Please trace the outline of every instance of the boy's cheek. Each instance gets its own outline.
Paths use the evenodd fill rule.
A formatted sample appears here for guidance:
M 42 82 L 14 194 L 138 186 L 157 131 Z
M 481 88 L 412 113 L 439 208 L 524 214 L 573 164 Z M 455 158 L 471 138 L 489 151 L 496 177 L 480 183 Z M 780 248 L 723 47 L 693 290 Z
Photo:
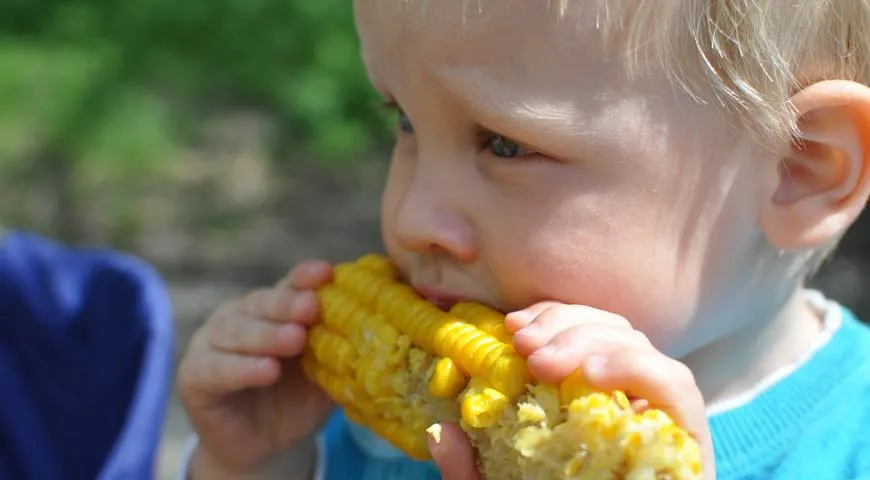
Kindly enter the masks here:
M 527 250 L 525 255 L 505 256 L 498 264 L 492 275 L 501 281 L 502 297 L 511 310 L 518 310 L 540 301 L 553 300 L 562 303 L 583 305 L 617 314 L 627 319 L 634 328 L 644 332 L 658 349 L 667 351 L 682 340 L 691 321 L 697 314 L 701 292 L 700 265 L 681 262 L 675 252 L 650 255 L 647 248 L 620 249 L 618 244 L 604 242 L 598 246 L 589 245 L 585 246 L 586 255 L 574 254 L 581 249 L 558 248 Z M 621 255 L 614 255 L 613 250 L 621 251 Z

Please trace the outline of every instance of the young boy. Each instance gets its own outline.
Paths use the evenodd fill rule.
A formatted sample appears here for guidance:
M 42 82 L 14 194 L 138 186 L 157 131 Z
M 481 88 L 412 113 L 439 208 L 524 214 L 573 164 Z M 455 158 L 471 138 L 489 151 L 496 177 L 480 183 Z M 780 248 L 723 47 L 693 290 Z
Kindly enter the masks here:
M 848 310 L 804 287 L 804 281 L 864 209 L 870 187 L 870 4 L 853 0 L 806 2 L 715 0 L 603 1 L 356 1 L 363 58 L 374 87 L 398 113 L 397 139 L 382 203 L 383 238 L 387 252 L 419 293 L 446 308 L 460 299 L 478 300 L 510 313 L 506 323 L 535 377 L 556 381 L 580 366 L 594 387 L 623 389 L 665 410 L 698 438 L 705 452 L 705 479 L 870 479 L 870 333 Z M 297 266 L 278 286 L 255 291 L 220 308 L 194 338 L 179 371 L 179 388 L 198 436 L 187 472 L 190 478 L 405 478 L 474 479 L 473 453 L 456 425 L 448 425 L 440 443 L 429 442 L 437 468 L 404 458 L 337 414 L 321 391 L 303 379 L 296 359 L 319 309 L 312 290 L 330 279 L 330 265 L 314 260 Z

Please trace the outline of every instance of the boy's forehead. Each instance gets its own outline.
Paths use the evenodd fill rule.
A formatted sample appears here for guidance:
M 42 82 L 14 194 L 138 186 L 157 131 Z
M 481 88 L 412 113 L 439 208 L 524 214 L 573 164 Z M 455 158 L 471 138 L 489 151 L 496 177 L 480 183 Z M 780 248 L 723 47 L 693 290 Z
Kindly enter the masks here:
M 430 1 L 422 0 L 356 0 L 355 11 L 365 60 L 370 70 L 381 71 L 391 64 L 412 61 L 432 70 L 432 74 L 450 75 L 451 71 L 468 67 L 497 71 L 501 67 L 513 69 L 510 73 L 513 78 L 517 69 L 540 68 L 540 73 L 589 68 L 592 61 L 599 61 L 600 39 L 594 25 L 594 18 L 572 14 L 560 15 L 557 1 L 477 0 Z
M 558 10 L 547 7 L 540 1 L 482 0 L 447 0 L 435 2 L 424 0 L 355 0 L 355 16 L 367 25 L 376 26 L 403 34 L 424 33 L 428 36 L 440 37 L 444 41 L 464 41 L 495 36 L 504 36 L 530 29 L 553 26 L 554 20 L 558 18 Z

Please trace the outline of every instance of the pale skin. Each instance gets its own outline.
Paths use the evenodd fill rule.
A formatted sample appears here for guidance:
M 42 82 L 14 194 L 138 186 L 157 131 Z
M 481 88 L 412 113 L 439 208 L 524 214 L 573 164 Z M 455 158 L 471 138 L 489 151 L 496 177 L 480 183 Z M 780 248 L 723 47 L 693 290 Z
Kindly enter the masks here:
M 870 89 L 846 80 L 823 81 L 803 88 L 791 100 L 802 128 L 801 149 L 790 143 L 758 146 L 709 107 L 697 106 L 655 74 L 630 84 L 615 62 L 605 61 L 589 19 L 573 18 L 560 22 L 537 3 L 479 0 L 480 9 L 464 10 L 460 1 L 426 13 L 413 2 L 357 2 L 357 22 L 365 64 L 375 90 L 401 110 L 396 143 L 382 203 L 383 240 L 390 257 L 421 294 L 444 306 L 461 299 L 478 300 L 508 312 L 507 325 L 536 378 L 554 381 L 581 367 L 594 387 L 623 389 L 640 399 L 636 408 L 662 407 L 701 442 L 706 479 L 716 478 L 704 404 L 741 394 L 771 372 L 801 356 L 819 335 L 819 320 L 799 294 L 802 279 L 788 274 L 794 253 L 823 245 L 842 234 L 859 215 L 870 194 Z M 315 260 L 296 267 L 283 282 L 220 308 L 196 334 L 179 369 L 179 391 L 201 440 L 191 472 L 197 478 L 309 478 L 313 437 L 332 407 L 321 391 L 301 376 L 296 359 L 320 310 L 310 290 L 330 280 L 330 266 Z M 445 480 L 474 479 L 473 450 L 456 425 L 445 425 L 440 443 L 429 443 Z

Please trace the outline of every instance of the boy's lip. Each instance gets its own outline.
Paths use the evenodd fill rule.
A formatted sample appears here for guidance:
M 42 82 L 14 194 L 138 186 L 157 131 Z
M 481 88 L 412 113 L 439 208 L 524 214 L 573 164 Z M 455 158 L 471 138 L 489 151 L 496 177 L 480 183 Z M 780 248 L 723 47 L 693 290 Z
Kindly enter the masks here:
M 456 304 L 468 300 L 468 297 L 445 290 L 435 286 L 425 285 L 414 285 L 413 288 L 418 294 L 444 311 L 448 311 Z

